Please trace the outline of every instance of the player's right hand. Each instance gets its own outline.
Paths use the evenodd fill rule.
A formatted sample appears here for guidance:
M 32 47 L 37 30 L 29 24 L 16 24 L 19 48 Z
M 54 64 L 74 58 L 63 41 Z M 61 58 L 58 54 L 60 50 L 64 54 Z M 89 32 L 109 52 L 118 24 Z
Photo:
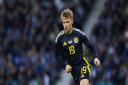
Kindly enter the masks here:
M 67 73 L 70 73 L 72 71 L 72 67 L 70 65 L 66 65 L 66 68 L 65 69 Z

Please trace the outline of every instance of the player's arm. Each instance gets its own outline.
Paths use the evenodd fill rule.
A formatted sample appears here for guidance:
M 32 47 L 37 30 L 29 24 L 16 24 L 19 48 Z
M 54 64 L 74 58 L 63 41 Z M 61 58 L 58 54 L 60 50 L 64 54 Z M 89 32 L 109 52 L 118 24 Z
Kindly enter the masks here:
M 72 67 L 67 63 L 70 63 L 66 61 L 69 59 L 66 59 L 66 56 L 63 50 L 62 49 L 61 45 L 59 43 L 59 38 L 56 39 L 55 48 L 55 59 L 58 65 L 63 67 L 66 71 L 68 73 L 70 73 L 72 69 Z M 64 56 L 65 56 L 65 57 L 64 58 Z
M 67 73 L 70 73 L 72 69 L 72 67 L 71 66 L 67 64 L 66 59 L 66 57 L 65 59 L 62 55 L 61 57 L 62 51 L 60 46 L 57 42 L 55 46 L 55 57 L 57 64 L 63 67 Z
M 58 65 L 63 67 L 64 69 L 66 66 L 66 61 L 64 57 L 62 56 L 61 55 L 62 52 L 61 47 L 57 41 L 55 44 L 55 59 Z
M 83 32 L 82 34 L 81 32 L 82 41 L 87 47 L 93 56 L 94 58 L 94 62 L 96 66 L 100 66 L 100 62 L 99 58 L 100 56 L 97 48 L 90 43 L 88 39 Z

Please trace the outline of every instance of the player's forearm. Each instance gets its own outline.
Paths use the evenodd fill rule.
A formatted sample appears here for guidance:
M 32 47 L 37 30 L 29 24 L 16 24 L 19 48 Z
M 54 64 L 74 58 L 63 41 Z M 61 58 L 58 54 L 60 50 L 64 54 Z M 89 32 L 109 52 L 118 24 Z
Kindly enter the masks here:
M 64 63 L 63 59 L 62 59 L 58 56 L 55 55 L 55 59 L 58 65 L 64 68 L 65 68 L 66 64 Z
M 91 49 L 92 55 L 93 53 L 94 58 L 100 58 L 100 55 L 98 49 L 96 47 L 92 47 Z
M 64 57 L 63 59 L 61 55 L 60 57 L 60 54 L 61 50 L 60 52 L 61 48 L 60 50 L 59 48 L 56 44 L 55 49 L 55 59 L 58 65 L 63 67 L 64 69 L 66 65 L 65 61 Z
M 94 58 L 99 58 L 100 56 L 98 49 L 90 43 L 86 36 L 83 35 L 82 38 L 83 36 L 82 40 L 83 38 L 83 43 L 85 44 L 91 53 Z
M 98 49 L 96 47 L 92 47 L 91 49 L 92 55 L 94 58 L 94 63 L 96 66 L 100 66 L 100 55 Z

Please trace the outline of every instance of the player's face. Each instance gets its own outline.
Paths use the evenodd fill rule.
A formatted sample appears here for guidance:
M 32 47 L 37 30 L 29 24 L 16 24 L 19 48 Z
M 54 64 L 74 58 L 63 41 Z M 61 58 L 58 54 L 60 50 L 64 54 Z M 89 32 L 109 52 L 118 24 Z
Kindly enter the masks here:
M 73 20 L 70 18 L 62 17 L 62 22 L 64 27 L 64 31 L 67 33 L 69 33 L 72 29 Z

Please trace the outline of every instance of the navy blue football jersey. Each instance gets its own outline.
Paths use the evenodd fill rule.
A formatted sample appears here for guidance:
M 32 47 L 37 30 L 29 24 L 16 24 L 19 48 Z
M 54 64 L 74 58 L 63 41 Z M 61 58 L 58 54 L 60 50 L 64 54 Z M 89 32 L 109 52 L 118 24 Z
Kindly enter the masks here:
M 62 31 L 57 35 L 55 43 L 56 43 L 55 48 L 55 57 L 57 62 L 65 68 L 66 65 L 68 64 L 72 66 L 72 67 L 81 65 L 85 63 L 85 61 L 83 59 L 83 44 L 86 45 L 87 49 L 90 50 L 91 54 L 95 57 L 98 57 L 99 55 L 96 48 L 90 44 L 90 43 L 86 36 L 83 32 L 76 28 L 73 28 L 73 31 L 69 34 L 65 33 L 64 30 Z

